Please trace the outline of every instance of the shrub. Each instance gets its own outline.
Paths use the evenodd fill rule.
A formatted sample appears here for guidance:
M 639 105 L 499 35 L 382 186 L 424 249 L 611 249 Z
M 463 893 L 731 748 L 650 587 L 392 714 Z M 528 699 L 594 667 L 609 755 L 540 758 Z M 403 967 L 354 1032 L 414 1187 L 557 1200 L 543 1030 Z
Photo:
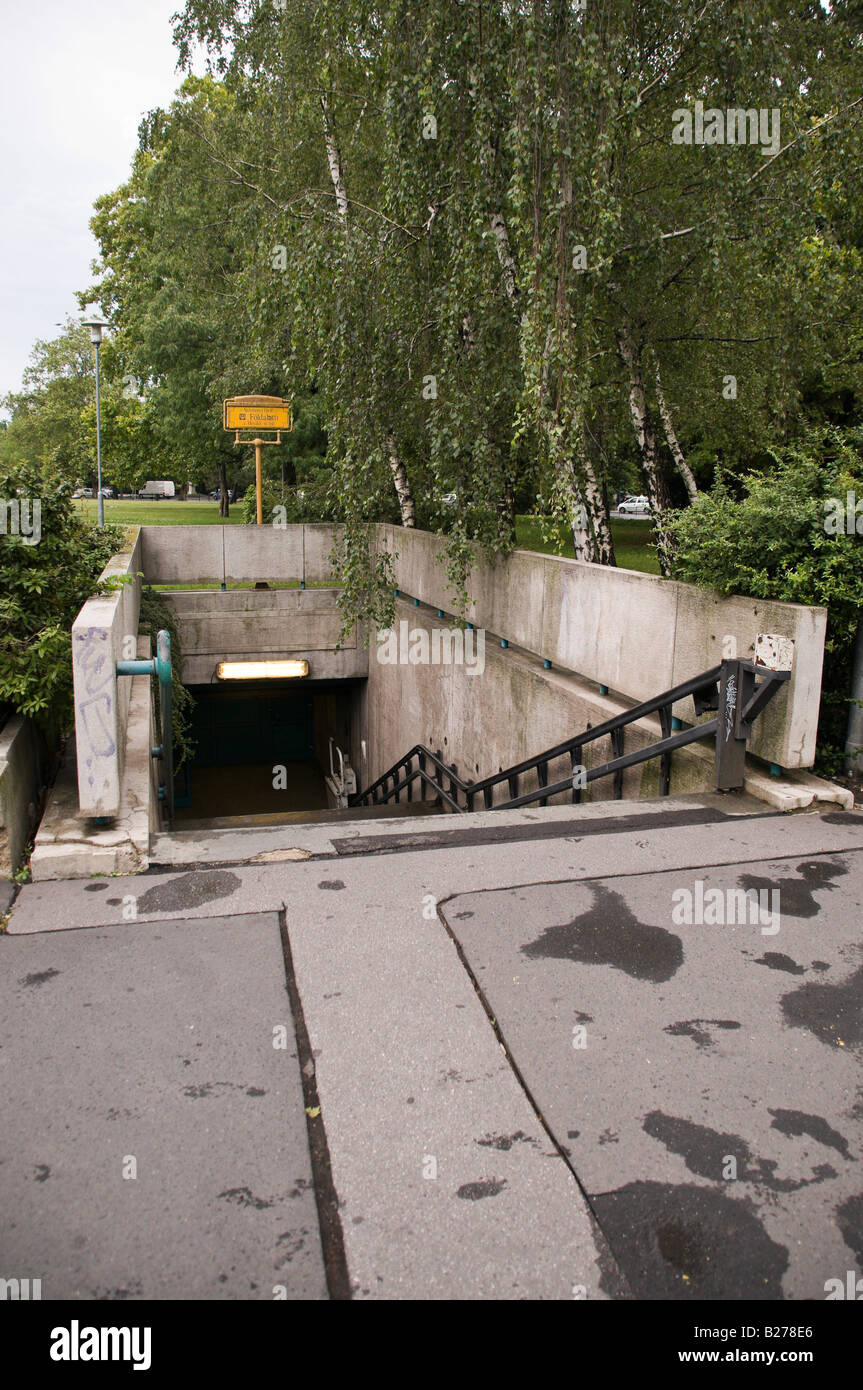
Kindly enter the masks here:
M 9 466 L 0 473 L 0 494 L 6 517 L 11 500 L 39 502 L 41 534 L 37 544 L 29 544 L 24 535 L 0 534 L 0 703 L 37 720 L 47 731 L 61 732 L 69 727 L 72 713 L 72 671 L 71 626 L 80 608 L 91 595 L 115 590 L 123 580 L 96 581 L 108 560 L 123 546 L 123 532 L 117 527 L 94 528 L 74 509 L 71 484 L 48 470 L 24 463 Z
M 841 429 L 831 426 L 812 429 L 795 444 L 772 451 L 764 471 L 734 482 L 735 496 L 721 472 L 710 494 L 701 493 L 694 503 L 669 521 L 675 549 L 674 577 L 727 594 L 734 593 L 828 607 L 829 611 L 819 728 L 818 770 L 829 773 L 840 770 L 849 703 L 852 647 L 863 602 L 863 515 L 860 535 L 829 525 L 841 505 L 843 516 L 850 493 L 863 504 L 863 428 Z

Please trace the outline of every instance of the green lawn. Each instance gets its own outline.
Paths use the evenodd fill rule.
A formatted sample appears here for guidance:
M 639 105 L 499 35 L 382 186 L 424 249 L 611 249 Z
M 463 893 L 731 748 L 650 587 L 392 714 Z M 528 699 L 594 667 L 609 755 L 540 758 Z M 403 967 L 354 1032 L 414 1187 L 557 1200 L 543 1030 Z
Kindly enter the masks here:
M 213 500 L 184 502 L 175 500 L 151 501 L 139 500 L 104 499 L 105 523 L 123 525 L 187 525 L 220 524 L 219 503 Z M 95 523 L 98 505 L 96 499 L 77 500 L 75 505 Z M 242 524 L 242 513 L 240 504 L 232 504 L 230 514 L 226 524 Z
M 150 501 L 105 499 L 105 522 L 126 526 L 147 525 L 220 524 L 219 505 L 217 501 Z M 658 575 L 659 567 L 651 538 L 652 524 L 648 519 L 612 520 L 611 525 L 617 563 L 621 567 Z M 517 543 L 520 548 L 572 557 L 574 553 L 571 535 L 564 523 L 557 523 L 552 533 L 562 539 L 562 548 L 557 549 L 553 539 L 543 540 L 541 518 L 521 514 L 517 518 Z M 95 499 L 83 499 L 74 504 L 95 523 L 97 516 L 97 503 Z M 240 504 L 233 504 L 227 524 L 243 524 Z
M 621 567 L 659 575 L 659 567 L 655 549 L 652 540 L 652 522 L 648 519 L 625 520 L 612 518 L 611 527 L 617 565 Z M 571 533 L 564 523 L 556 523 L 550 530 L 549 540 L 542 539 L 542 518 L 520 514 L 517 518 L 517 543 L 520 548 L 560 555 L 572 558 L 574 554 Z M 555 536 L 562 540 L 562 546 L 559 550 L 555 544 Z

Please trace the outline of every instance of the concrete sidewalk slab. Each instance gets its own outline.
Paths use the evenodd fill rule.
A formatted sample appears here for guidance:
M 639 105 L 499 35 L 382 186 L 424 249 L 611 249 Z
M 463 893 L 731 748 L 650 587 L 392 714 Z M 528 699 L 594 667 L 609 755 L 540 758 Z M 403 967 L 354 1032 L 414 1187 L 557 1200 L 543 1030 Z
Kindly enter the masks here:
M 0 1071 L 4 1117 L 0 1141 L 0 1272 L 6 1277 L 41 1278 L 43 1299 L 267 1299 L 282 1285 L 289 1300 L 327 1298 L 293 1022 L 287 996 L 278 917 L 256 915 L 50 934 L 0 939 Z M 273 1028 L 287 1027 L 287 1049 L 273 1048 Z
M 824 1299 L 826 1281 L 863 1265 L 863 941 L 860 930 L 863 895 L 863 850 L 691 871 L 543 885 L 459 895 L 442 907 L 526 1085 L 589 1195 L 600 1224 L 637 1298 Z M 779 892 L 779 916 L 731 925 L 678 923 L 689 892 L 693 908 L 700 892 L 752 889 Z
M 620 1282 L 573 1177 L 544 1132 L 497 1041 L 457 953 L 433 910 L 424 918 L 421 899 L 377 892 L 373 904 L 365 883 L 362 907 L 341 880 L 330 880 L 286 911 L 294 965 L 312 1046 L 336 1189 L 339 1195 L 346 1254 L 355 1297 L 397 1299 L 543 1299 L 602 1298 L 621 1291 Z

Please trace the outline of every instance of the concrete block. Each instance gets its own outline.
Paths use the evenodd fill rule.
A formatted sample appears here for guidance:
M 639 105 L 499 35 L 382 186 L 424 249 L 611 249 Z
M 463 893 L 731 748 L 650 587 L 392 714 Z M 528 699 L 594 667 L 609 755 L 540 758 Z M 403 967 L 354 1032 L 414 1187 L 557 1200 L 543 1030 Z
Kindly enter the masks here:
M 13 715 L 8 718 L 0 733 L 0 875 L 11 875 L 19 866 L 35 823 L 36 811 L 40 796 L 45 750 L 44 742 L 34 724 L 21 716 Z

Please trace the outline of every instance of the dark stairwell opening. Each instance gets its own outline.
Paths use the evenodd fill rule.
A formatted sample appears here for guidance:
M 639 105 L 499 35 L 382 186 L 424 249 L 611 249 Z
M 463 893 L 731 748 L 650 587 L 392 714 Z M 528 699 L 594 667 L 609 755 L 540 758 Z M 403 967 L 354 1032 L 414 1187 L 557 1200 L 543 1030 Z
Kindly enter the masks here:
M 318 820 L 333 808 L 325 780 L 329 765 L 329 739 L 349 753 L 352 716 L 361 681 L 304 682 L 241 681 L 223 685 L 189 686 L 194 702 L 190 734 L 196 752 L 176 776 L 174 826 L 176 830 L 235 825 L 269 825 L 294 820 Z

